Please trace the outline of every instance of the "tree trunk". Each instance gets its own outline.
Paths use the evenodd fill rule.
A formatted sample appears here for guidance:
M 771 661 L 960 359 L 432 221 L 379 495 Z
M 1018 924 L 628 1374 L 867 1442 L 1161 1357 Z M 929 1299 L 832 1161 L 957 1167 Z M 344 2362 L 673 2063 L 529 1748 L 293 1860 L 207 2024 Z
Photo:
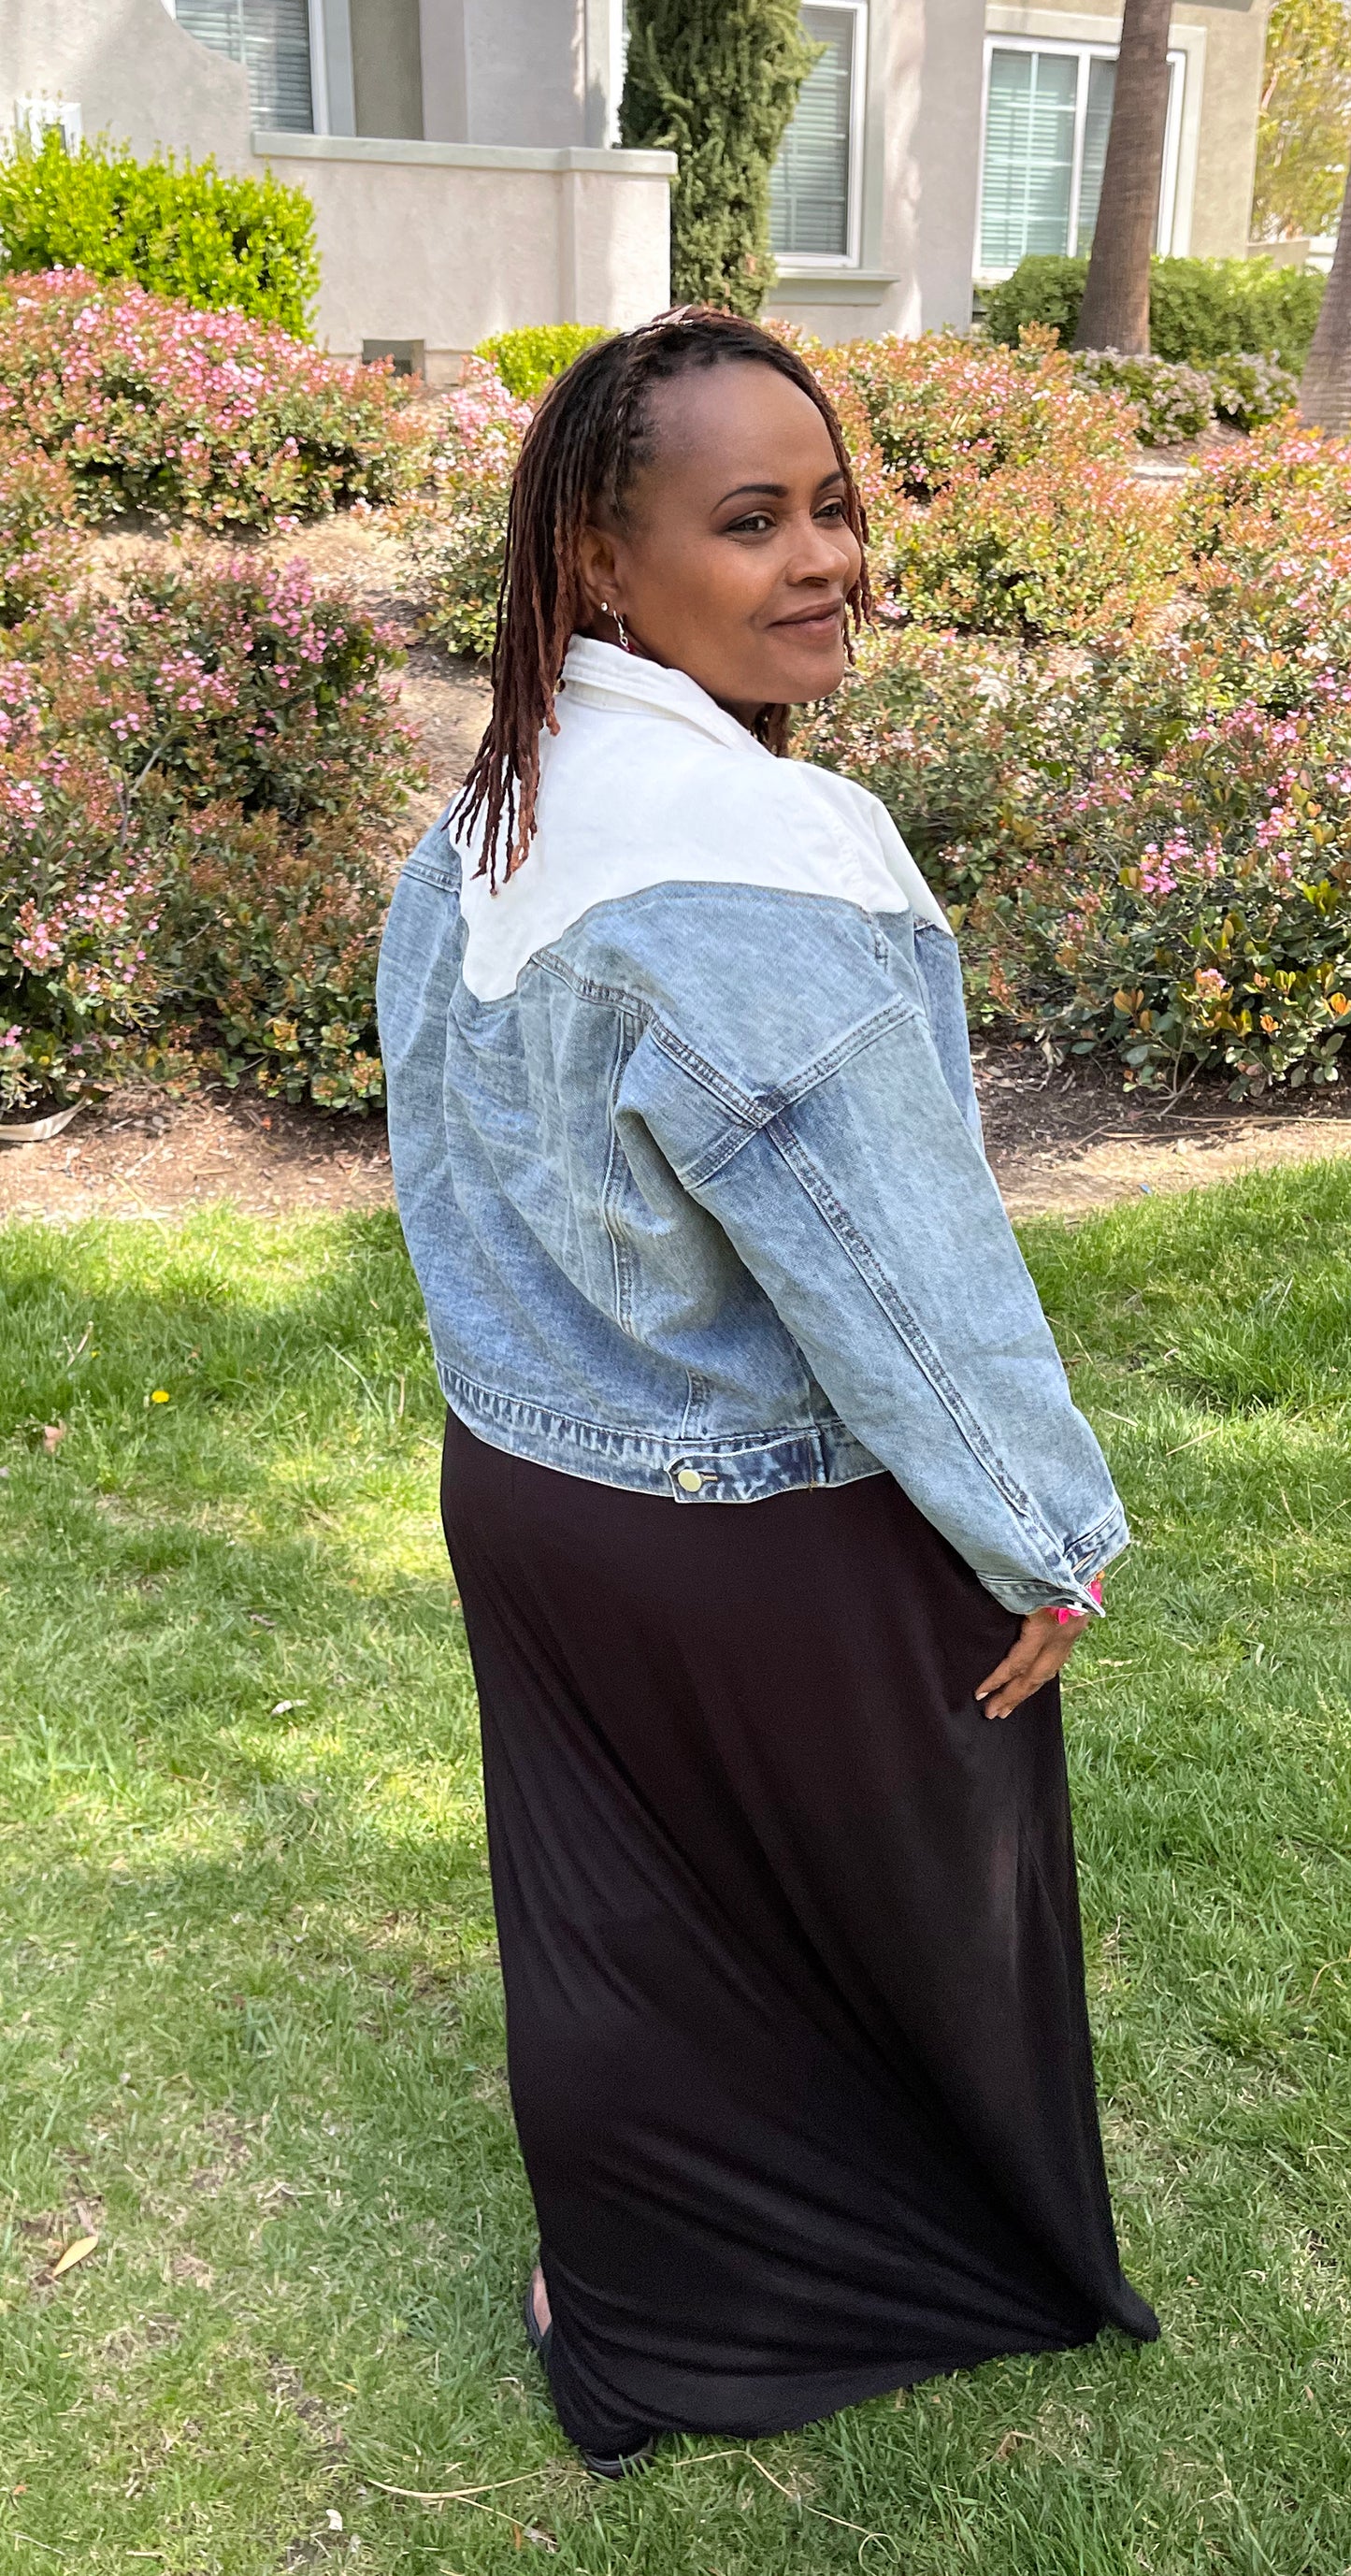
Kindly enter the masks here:
M 1150 353 L 1150 267 L 1160 203 L 1169 96 L 1168 44 L 1173 0 L 1124 0 L 1124 13 L 1100 205 L 1075 346 L 1086 349 L 1114 348 L 1133 355 Z
M 1302 379 L 1299 400 L 1299 417 L 1304 424 L 1344 435 L 1351 427 L 1351 176 L 1349 172 L 1333 264 Z

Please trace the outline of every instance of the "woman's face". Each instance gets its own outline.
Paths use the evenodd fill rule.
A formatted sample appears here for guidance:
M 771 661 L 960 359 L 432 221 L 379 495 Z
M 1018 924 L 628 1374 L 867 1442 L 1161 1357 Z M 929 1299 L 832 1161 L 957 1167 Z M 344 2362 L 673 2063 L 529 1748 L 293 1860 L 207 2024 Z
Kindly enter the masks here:
M 846 668 L 845 601 L 861 570 L 861 549 L 844 516 L 844 482 L 825 422 L 807 394 L 765 362 L 740 361 L 701 368 L 655 386 L 651 398 L 652 454 L 625 498 L 623 520 L 587 529 L 580 557 L 595 637 L 614 642 L 616 628 L 601 612 L 603 601 L 622 618 L 635 650 L 686 674 L 748 724 L 763 705 L 812 701 L 836 689 Z

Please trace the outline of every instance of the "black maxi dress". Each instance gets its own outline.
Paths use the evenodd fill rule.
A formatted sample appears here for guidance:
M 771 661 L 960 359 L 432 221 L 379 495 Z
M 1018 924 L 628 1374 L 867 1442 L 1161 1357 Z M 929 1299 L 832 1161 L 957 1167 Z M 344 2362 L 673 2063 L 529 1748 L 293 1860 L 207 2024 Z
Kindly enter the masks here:
M 562 2428 L 584 2448 L 613 2453 L 663 2428 L 752 2437 L 794 2428 L 871 2395 L 1003 2355 L 1074 2347 L 1111 2322 L 1151 2340 L 1158 2322 L 1121 2273 L 1100 2142 L 1058 1688 L 1049 1686 L 1003 1722 L 985 1718 L 972 1695 L 1019 1627 L 887 1475 L 746 1504 L 692 1506 L 576 1478 L 490 1448 L 451 1416 L 444 1453 L 443 1512 L 479 1687 L 491 1869 L 506 1996 L 509 2080 L 554 2321 L 549 2377 Z

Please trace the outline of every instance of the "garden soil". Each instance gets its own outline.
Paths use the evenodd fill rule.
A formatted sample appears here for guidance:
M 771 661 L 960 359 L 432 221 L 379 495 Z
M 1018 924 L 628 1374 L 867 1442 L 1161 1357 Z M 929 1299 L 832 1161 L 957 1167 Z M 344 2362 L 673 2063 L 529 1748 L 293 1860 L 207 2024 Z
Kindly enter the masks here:
M 177 1101 L 158 1091 L 124 1091 L 102 1107 L 86 1107 L 63 1135 L 46 1145 L 0 1146 L 0 1217 L 33 1214 L 65 1224 L 95 1214 L 169 1221 L 197 1204 L 227 1200 L 251 1215 L 380 1207 L 393 1199 L 384 1120 L 332 1117 L 213 1088 Z M 1028 1046 L 988 1045 L 977 1049 L 977 1073 L 990 1157 L 1010 1212 L 1019 1218 L 1045 1213 L 1075 1214 L 1143 1194 L 1189 1188 L 1251 1169 L 1351 1152 L 1351 1099 L 1294 1095 L 1271 1104 L 1231 1103 L 1219 1087 L 1191 1091 L 1175 1103 L 1125 1094 L 1109 1071 L 1065 1075 Z M 420 738 L 429 784 L 411 800 L 390 870 L 460 782 L 482 730 L 488 701 L 484 677 L 419 636 L 404 549 L 379 524 L 347 513 L 256 544 L 270 558 L 301 558 L 320 583 L 331 583 L 398 631 L 409 656 L 402 680 L 404 707 Z M 137 550 L 163 550 L 177 542 L 148 525 L 121 528 L 94 541 L 96 576 L 115 586 Z
M 383 1118 L 333 1117 L 215 1088 L 177 1102 L 149 1089 L 123 1092 L 102 1107 L 86 1107 L 62 1136 L 45 1145 L 0 1146 L 0 1218 L 27 1214 L 65 1224 L 93 1214 L 171 1222 L 198 1205 L 226 1201 L 253 1215 L 385 1207 L 393 1197 Z M 1050 1072 L 1033 1049 L 993 1045 L 978 1051 L 977 1072 L 991 1160 L 1010 1212 L 1018 1219 L 1048 1212 L 1073 1216 L 1127 1198 L 1190 1188 L 1256 1168 L 1351 1152 L 1351 1104 L 1332 1098 L 1318 1109 L 1229 1103 L 1222 1093 L 1190 1094 L 1173 1107 L 1130 1097 L 1103 1080 Z

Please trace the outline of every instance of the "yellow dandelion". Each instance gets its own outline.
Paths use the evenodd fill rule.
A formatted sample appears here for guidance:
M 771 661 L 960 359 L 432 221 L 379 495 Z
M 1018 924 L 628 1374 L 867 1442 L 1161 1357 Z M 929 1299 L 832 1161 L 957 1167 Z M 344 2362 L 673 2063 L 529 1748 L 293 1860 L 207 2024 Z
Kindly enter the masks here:
M 155 1404 L 164 1404 L 170 1401 L 169 1391 L 159 1388 L 152 1391 L 150 1401 Z

